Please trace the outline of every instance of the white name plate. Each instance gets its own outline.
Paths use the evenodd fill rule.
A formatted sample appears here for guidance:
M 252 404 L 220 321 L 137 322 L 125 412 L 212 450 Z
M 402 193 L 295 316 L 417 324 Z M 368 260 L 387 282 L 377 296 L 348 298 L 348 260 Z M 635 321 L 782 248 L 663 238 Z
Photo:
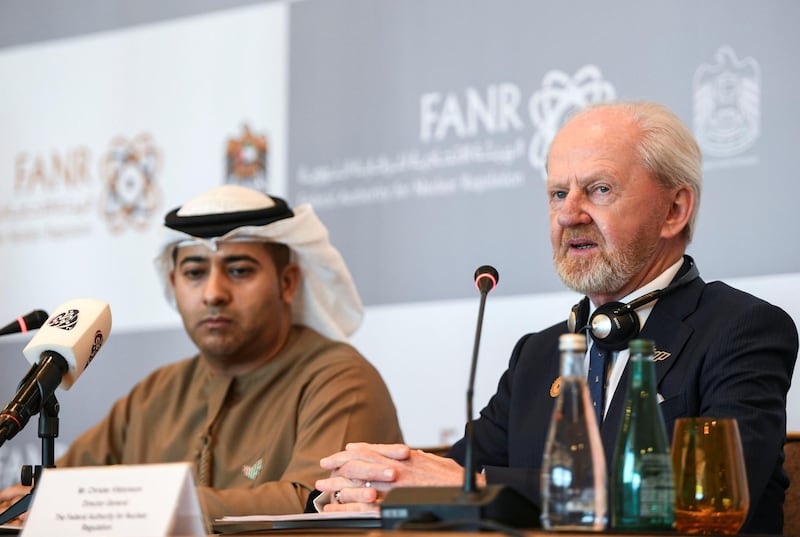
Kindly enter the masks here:
M 22 537 L 85 537 L 90 536 L 119 537 L 204 536 L 208 535 L 188 462 L 166 464 L 45 469 L 37 487 L 22 533 Z

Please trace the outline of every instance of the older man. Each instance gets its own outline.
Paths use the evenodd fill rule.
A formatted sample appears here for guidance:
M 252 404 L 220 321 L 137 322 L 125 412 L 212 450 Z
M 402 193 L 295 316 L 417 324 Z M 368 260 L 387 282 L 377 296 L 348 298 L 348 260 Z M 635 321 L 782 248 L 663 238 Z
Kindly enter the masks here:
M 751 507 L 743 532 L 781 533 L 784 493 L 789 481 L 782 467 L 786 420 L 786 398 L 798 350 L 797 329 L 783 310 L 719 282 L 705 283 L 685 251 L 693 233 L 701 187 L 701 153 L 690 131 L 668 109 L 653 103 L 620 102 L 593 106 L 577 114 L 559 131 L 549 151 L 547 184 L 554 263 L 563 283 L 587 297 L 573 309 L 573 327 L 581 329 L 596 309 L 613 302 L 627 303 L 654 291 L 653 300 L 638 301 L 631 320 L 635 328 L 615 341 L 594 342 L 592 346 L 611 348 L 604 366 L 591 361 L 592 376 L 601 380 L 596 402 L 608 461 L 611 457 L 621 422 L 628 372 L 626 342 L 637 334 L 655 341 L 661 359 L 656 364 L 658 391 L 663 398 L 661 410 L 670 433 L 677 418 L 687 415 L 737 418 L 745 452 Z M 478 483 L 509 483 L 538 502 L 539 496 L 539 469 L 553 404 L 550 387 L 558 375 L 557 337 L 569 329 L 565 322 L 522 337 L 517 343 L 495 393 L 474 424 Z M 405 445 L 354 444 L 320 462 L 333 474 L 317 483 L 317 488 L 336 495 L 326 510 L 375 508 L 387 489 L 396 486 L 453 485 L 462 483 L 465 446 L 461 439 L 446 459 L 408 449 Z
M 76 439 L 56 466 L 158 463 L 188 461 L 195 465 L 200 501 L 211 519 L 225 515 L 301 513 L 315 481 L 326 474 L 318 465 L 319 458 L 353 441 L 367 438 L 375 442 L 402 442 L 394 405 L 379 373 L 345 340 L 361 323 L 362 305 L 345 264 L 328 239 L 328 232 L 307 204 L 291 210 L 282 199 L 229 184 L 200 195 L 165 216 L 169 235 L 156 262 L 168 299 L 176 305 L 187 332 L 199 350 L 198 356 L 159 368 L 134 387 L 130 393 L 115 404 L 105 419 Z M 2 493 L 6 498 L 19 492 L 19 487 Z

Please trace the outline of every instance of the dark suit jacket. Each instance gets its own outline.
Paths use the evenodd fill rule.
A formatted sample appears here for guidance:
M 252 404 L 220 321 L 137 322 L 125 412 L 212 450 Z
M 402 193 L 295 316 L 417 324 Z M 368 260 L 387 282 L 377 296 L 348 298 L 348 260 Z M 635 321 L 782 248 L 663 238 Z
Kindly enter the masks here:
M 675 418 L 693 416 L 737 418 L 745 455 L 750 494 L 750 514 L 742 532 L 781 534 L 784 494 L 789 480 L 783 469 L 783 446 L 786 435 L 786 399 L 798 350 L 797 330 L 792 320 L 784 311 L 757 298 L 718 282 L 707 284 L 699 278 L 658 300 L 639 337 L 655 340 L 656 349 L 670 354 L 655 365 L 659 393 L 665 398 L 660 407 L 671 439 Z M 565 322 L 540 332 L 526 335 L 515 345 L 507 370 L 500 379 L 497 391 L 474 423 L 476 467 L 484 469 L 488 482 L 512 485 L 539 505 L 539 470 L 554 401 L 549 388 L 559 375 L 558 336 L 568 331 Z M 611 461 L 624 407 L 629 370 L 626 366 L 601 427 L 607 462 Z M 454 445 L 450 455 L 463 464 L 464 439 Z

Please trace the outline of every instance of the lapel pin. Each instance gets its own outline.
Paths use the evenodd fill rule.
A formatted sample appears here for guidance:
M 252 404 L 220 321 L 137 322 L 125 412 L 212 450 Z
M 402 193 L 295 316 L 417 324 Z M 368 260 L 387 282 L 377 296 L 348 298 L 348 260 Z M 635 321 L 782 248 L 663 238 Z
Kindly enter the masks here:
M 558 397 L 560 390 L 561 378 L 559 375 L 553 382 L 550 388 L 550 392 L 549 392 L 551 397 L 554 398 Z
M 654 353 L 653 360 L 656 362 L 665 360 L 671 356 L 671 353 L 667 351 L 660 350 L 656 350 Z

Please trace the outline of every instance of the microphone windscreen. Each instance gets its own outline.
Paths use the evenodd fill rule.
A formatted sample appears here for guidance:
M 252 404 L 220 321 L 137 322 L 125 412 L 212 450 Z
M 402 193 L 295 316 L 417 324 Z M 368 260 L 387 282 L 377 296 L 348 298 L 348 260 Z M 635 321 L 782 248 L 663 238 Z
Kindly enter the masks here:
M 48 352 L 58 353 L 66 360 L 69 368 L 60 385 L 61 389 L 68 390 L 82 373 L 108 338 L 111 328 L 111 313 L 108 303 L 93 299 L 76 299 L 63 304 L 56 309 L 56 313 L 47 320 L 23 350 L 23 354 L 31 364 L 38 362 L 42 354 Z
M 488 293 L 496 286 L 499 281 L 499 275 L 496 269 L 489 265 L 481 265 L 475 272 L 474 277 L 476 286 L 480 292 Z
M 26 324 L 26 330 L 28 331 L 40 328 L 44 324 L 48 318 L 48 314 L 42 310 L 35 310 L 30 313 L 23 318 Z

